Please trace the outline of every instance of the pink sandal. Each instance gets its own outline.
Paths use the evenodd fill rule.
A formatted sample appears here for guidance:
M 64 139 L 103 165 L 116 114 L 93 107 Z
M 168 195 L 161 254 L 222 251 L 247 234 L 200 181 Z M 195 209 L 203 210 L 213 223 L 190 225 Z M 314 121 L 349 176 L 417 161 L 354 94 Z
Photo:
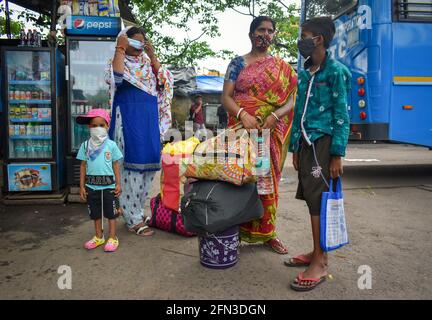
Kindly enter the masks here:
M 117 249 L 119 245 L 119 242 L 117 236 L 116 239 L 110 238 L 108 239 L 107 243 L 104 248 L 104 251 L 107 252 L 115 252 Z
M 96 236 L 94 236 L 91 240 L 87 241 L 84 245 L 85 249 L 90 250 L 96 249 L 98 247 L 104 244 L 105 242 L 105 241 L 104 237 L 100 238 L 99 238 Z

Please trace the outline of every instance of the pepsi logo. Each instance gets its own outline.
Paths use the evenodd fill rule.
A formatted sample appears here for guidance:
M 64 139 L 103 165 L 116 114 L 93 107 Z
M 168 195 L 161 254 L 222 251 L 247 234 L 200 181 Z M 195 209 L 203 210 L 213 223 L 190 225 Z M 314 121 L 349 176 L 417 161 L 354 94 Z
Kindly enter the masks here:
M 85 21 L 82 19 L 77 19 L 75 20 L 74 21 L 74 27 L 78 29 L 82 29 L 84 26 L 85 25 Z

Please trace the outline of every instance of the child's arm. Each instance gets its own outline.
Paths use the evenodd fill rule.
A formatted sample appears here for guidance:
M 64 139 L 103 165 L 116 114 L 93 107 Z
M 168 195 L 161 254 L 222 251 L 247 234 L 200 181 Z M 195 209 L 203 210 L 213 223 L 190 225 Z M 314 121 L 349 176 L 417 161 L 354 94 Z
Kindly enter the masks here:
M 350 121 L 348 111 L 348 87 L 347 83 L 350 77 L 349 72 L 345 73 L 341 68 L 335 76 L 332 87 L 333 111 L 333 118 L 332 122 L 333 126 L 333 135 L 331 148 L 330 152 L 332 156 L 337 156 L 344 157 L 346 146 L 348 142 Z
M 301 114 L 300 110 L 299 101 L 301 99 L 296 99 L 296 101 L 294 109 L 294 114 L 290 136 L 289 152 L 293 153 L 297 153 L 299 150 L 299 142 L 300 138 L 299 133 L 299 128 L 302 114 Z
M 348 93 L 351 76 L 347 70 L 346 72 L 342 69 L 340 69 L 335 76 L 332 87 L 333 113 L 333 118 L 332 122 L 333 128 L 333 134 L 331 147 L 330 151 L 332 158 L 330 165 L 330 172 L 332 177 L 335 178 L 339 176 L 343 173 L 342 164 L 342 160 L 341 158 L 345 156 L 346 147 L 348 142 L 350 121 L 348 111 Z
M 122 191 L 121 190 L 121 181 L 120 168 L 119 161 L 114 161 L 113 164 L 113 168 L 115 176 L 116 185 L 114 193 L 116 197 L 119 197 Z
M 81 161 L 80 168 L 80 196 L 83 201 L 86 201 L 87 199 L 87 195 L 85 187 L 86 166 L 86 161 Z

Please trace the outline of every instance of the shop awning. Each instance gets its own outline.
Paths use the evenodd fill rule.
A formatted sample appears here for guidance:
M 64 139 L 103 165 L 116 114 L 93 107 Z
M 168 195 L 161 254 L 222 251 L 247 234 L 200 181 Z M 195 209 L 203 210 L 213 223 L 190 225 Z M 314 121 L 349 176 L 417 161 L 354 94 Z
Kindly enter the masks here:
M 192 94 L 198 94 L 196 93 L 205 94 L 218 94 L 222 93 L 223 90 L 224 78 L 219 76 L 198 76 L 196 77 L 197 89 L 192 92 Z
M 49 1 L 45 0 L 9 0 L 9 2 L 16 4 L 20 6 L 39 13 L 50 16 L 51 14 L 53 2 L 54 0 Z M 130 5 L 130 0 L 119 0 L 119 6 L 121 18 L 122 18 L 131 22 L 136 23 L 134 16 L 132 14 Z

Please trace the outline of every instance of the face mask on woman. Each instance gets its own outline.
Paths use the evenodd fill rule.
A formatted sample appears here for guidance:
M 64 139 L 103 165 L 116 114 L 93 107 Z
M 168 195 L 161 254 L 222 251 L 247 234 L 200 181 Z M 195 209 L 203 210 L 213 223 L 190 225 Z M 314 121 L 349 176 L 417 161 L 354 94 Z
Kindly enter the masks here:
M 305 59 L 311 57 L 316 47 L 314 41 L 312 41 L 316 38 L 318 38 L 318 36 L 312 38 L 302 39 L 298 40 L 298 48 L 300 53 Z
M 95 145 L 101 145 L 106 140 L 108 136 L 107 129 L 103 127 L 93 127 L 95 128 L 90 128 L 90 134 L 92 141 Z
M 273 40 L 271 36 L 267 34 L 268 35 L 254 35 L 252 36 L 255 47 L 262 49 L 268 49 L 272 43 L 272 39 Z
M 142 42 L 134 39 L 128 38 L 129 44 L 132 47 L 138 50 L 143 50 L 144 45 L 143 44 Z

